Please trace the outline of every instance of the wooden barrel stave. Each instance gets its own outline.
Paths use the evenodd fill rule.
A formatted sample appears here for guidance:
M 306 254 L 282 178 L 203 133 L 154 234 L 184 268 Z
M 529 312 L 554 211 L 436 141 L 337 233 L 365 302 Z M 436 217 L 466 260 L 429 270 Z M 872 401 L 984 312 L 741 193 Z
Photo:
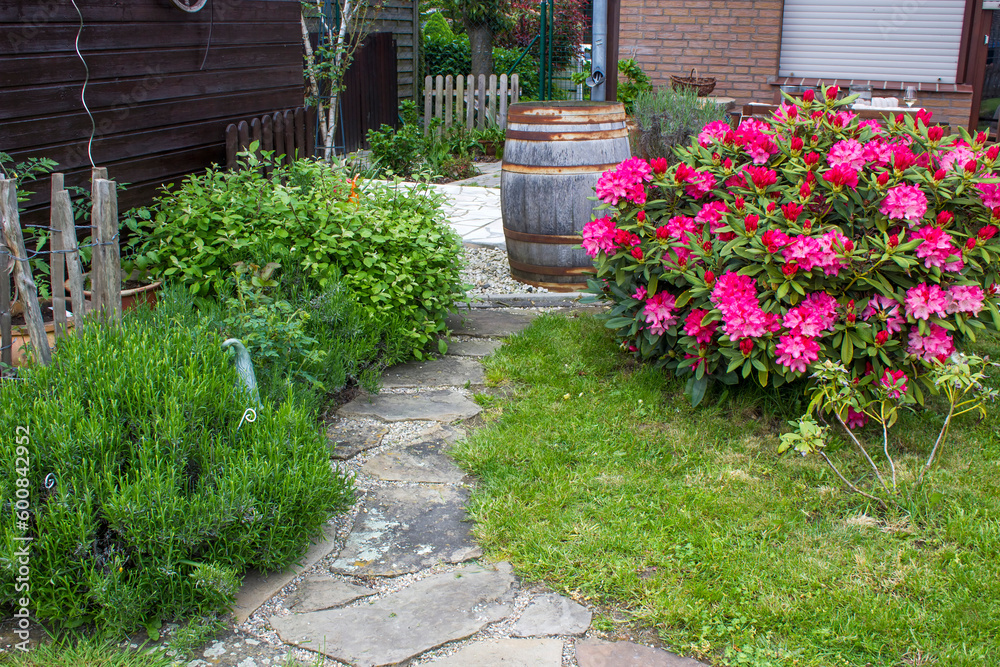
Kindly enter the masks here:
M 592 219 L 597 202 L 589 200 L 602 173 L 630 157 L 624 112 L 620 104 L 594 103 L 515 104 L 510 109 L 501 178 L 501 199 L 504 228 L 512 276 L 517 280 L 559 291 L 569 291 L 585 287 L 587 275 L 593 272 L 592 261 L 579 246 L 582 227 Z

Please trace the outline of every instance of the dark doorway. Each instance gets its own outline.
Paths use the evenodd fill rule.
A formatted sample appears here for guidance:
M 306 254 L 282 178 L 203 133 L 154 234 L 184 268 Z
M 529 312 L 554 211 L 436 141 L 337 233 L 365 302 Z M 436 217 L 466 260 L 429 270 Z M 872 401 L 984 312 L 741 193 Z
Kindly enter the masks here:
M 355 53 L 354 59 L 344 78 L 344 92 L 342 98 L 341 129 L 336 138 L 338 144 L 343 141 L 347 153 L 368 147 L 365 137 L 368 129 L 378 129 L 383 123 L 396 127 L 398 123 L 398 112 L 396 54 L 396 45 L 392 32 L 380 32 L 369 35 Z

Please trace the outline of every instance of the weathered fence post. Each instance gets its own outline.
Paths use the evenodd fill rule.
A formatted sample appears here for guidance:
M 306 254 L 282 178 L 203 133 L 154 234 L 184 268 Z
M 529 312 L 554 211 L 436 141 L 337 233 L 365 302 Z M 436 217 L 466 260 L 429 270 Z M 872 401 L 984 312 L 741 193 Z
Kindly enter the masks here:
M 62 173 L 52 173 L 51 178 L 50 211 L 50 271 L 54 334 L 56 338 L 66 333 L 67 328 L 65 284 L 64 270 L 65 264 L 65 257 L 63 239 L 56 222 L 56 213 L 55 196 L 57 192 L 64 190 L 64 178 Z
M 71 202 L 68 191 L 64 189 L 55 190 L 56 184 L 54 181 L 51 205 L 51 225 L 53 229 L 53 237 L 60 236 L 66 267 L 67 276 L 72 304 L 71 311 L 78 322 L 86 312 L 86 306 L 82 273 L 82 267 Z
M 91 277 L 95 298 L 94 309 L 104 317 L 116 321 L 120 321 L 122 308 L 121 299 L 121 276 L 117 195 L 116 182 L 105 179 L 95 179 L 93 186 L 94 200 L 93 198 L 92 221 L 97 230 L 94 257 L 101 256 L 100 266 L 94 266 Z M 98 302 L 98 292 L 102 293 Z
M 49 365 L 51 356 L 38 298 L 37 287 L 32 277 L 20 224 L 15 183 L 12 179 L 0 179 L 0 220 L 6 245 L 13 256 L 13 277 L 23 306 L 25 322 L 31 344 L 37 355 L 40 364 Z
M 4 242 L 2 233 L 0 233 L 0 362 L 12 366 L 12 342 L 10 302 L 11 290 L 10 272 L 12 268 L 10 255 Z

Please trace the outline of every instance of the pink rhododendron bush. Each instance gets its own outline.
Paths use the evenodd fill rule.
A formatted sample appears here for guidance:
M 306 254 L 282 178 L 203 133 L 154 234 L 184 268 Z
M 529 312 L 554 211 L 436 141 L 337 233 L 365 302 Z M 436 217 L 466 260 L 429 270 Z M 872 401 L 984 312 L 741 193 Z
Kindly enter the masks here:
M 859 120 L 833 88 L 782 104 L 770 122 L 747 119 L 735 131 L 725 123 L 710 123 L 670 169 L 663 160 L 630 159 L 602 175 L 596 189 L 601 217 L 584 226 L 583 247 L 594 259 L 598 275 L 590 289 L 614 303 L 606 325 L 617 332 L 625 349 L 690 377 L 688 389 L 694 403 L 700 401 L 710 377 L 732 384 L 745 377 L 773 387 L 809 375 L 815 362 L 833 360 L 843 365 L 852 382 L 863 389 L 902 371 L 910 379 L 909 390 L 919 403 L 932 383 L 927 374 L 928 362 L 945 359 L 985 327 L 999 328 L 997 273 L 999 252 L 1000 184 L 994 173 L 1000 146 L 984 146 L 985 136 L 947 135 L 923 113 L 881 121 Z

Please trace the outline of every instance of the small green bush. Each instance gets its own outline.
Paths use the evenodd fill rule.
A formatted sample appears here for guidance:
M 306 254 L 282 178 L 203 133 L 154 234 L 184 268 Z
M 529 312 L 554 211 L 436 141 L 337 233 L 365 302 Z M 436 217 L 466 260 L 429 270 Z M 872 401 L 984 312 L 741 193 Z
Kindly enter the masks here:
M 433 77 L 439 75 L 465 76 L 471 73 L 471 51 L 468 36 L 464 34 L 456 35 L 451 38 L 426 33 L 423 42 L 423 50 L 421 56 L 425 66 L 425 74 Z M 514 71 L 519 75 L 522 99 L 537 99 L 539 91 L 539 64 L 536 56 L 528 54 L 520 62 Z M 494 70 L 497 75 L 507 73 L 521 55 L 521 50 L 498 47 L 494 47 L 493 52 Z
M 247 168 L 235 172 L 211 168 L 205 173 L 187 177 L 180 187 L 161 196 L 153 209 L 136 213 L 132 224 L 144 238 L 134 262 L 141 268 L 151 268 L 165 277 L 182 282 L 196 295 L 224 294 L 233 263 L 264 258 L 282 263 L 283 270 L 300 274 L 306 287 L 316 291 L 340 282 L 372 321 L 399 318 L 407 343 L 388 364 L 417 354 L 445 328 L 444 319 L 462 293 L 459 262 L 461 239 L 445 222 L 440 207 L 440 197 L 424 188 L 405 189 L 374 182 L 349 182 L 340 170 L 318 161 L 300 160 L 290 166 L 274 166 L 271 178 L 260 174 L 260 164 L 252 154 L 244 154 Z
M 651 81 L 649 77 L 641 68 L 635 59 L 625 59 L 618 62 L 619 81 L 617 89 L 617 100 L 624 104 L 626 113 L 632 115 L 636 99 L 640 94 L 652 91 Z
M 455 35 L 452 29 L 445 18 L 442 12 L 435 11 L 431 13 L 425 24 L 423 31 L 424 39 L 430 38 L 453 39 Z
M 311 414 L 288 400 L 279 407 L 265 402 L 252 423 L 240 421 L 251 402 L 218 335 L 205 325 L 190 326 L 190 316 L 178 317 L 168 303 L 162 311 L 127 314 L 120 326 L 81 325 L 78 335 L 63 338 L 50 366 L 22 370 L 21 380 L 0 383 L 0 429 L 11 435 L 0 440 L 0 451 L 7 466 L 0 489 L 0 609 L 11 609 L 23 595 L 15 591 L 21 535 L 30 536 L 30 607 L 34 618 L 69 627 L 90 621 L 99 629 L 130 632 L 142 624 L 223 610 L 232 603 L 242 573 L 248 569 L 277 570 L 299 557 L 333 510 L 346 506 L 352 495 L 350 480 L 331 470 L 327 446 Z

